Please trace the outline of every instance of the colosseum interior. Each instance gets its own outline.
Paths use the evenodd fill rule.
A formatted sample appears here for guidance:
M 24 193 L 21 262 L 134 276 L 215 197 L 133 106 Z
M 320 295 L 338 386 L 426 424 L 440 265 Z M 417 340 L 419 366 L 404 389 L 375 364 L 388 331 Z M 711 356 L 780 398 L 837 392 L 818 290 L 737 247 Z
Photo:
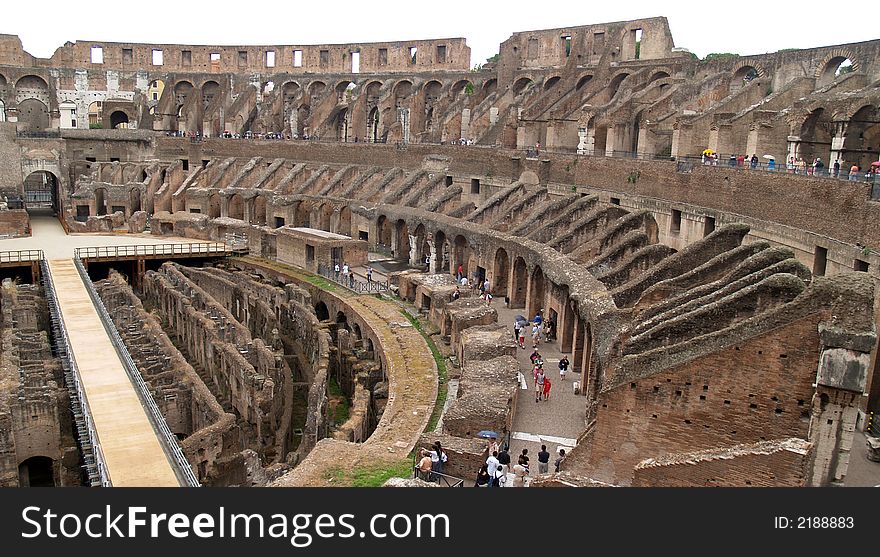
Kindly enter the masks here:
M 880 379 L 877 334 L 880 263 L 880 147 L 880 41 L 701 60 L 675 43 L 663 17 L 511 34 L 493 61 L 473 69 L 465 38 L 363 44 L 232 46 L 67 42 L 48 60 L 29 55 L 14 34 L 0 39 L 0 486 L 159 485 L 288 486 L 370 485 L 397 476 L 412 478 L 413 454 L 439 440 L 449 455 L 445 482 L 472 481 L 487 453 L 480 431 L 492 430 L 513 452 L 566 449 L 558 472 L 530 473 L 529 486 L 837 486 L 880 484 Z M 154 465 L 119 457 L 134 436 L 122 401 L 96 392 L 91 362 L 105 363 L 114 361 L 122 387 L 169 476 L 155 483 L 142 472 Z M 534 405 L 529 349 L 518 348 L 511 329 L 517 314 L 553 322 L 551 338 L 540 345 L 554 389 L 550 399 Z M 99 325 L 87 336 L 72 315 L 76 304 L 86 305 Z M 459 273 L 493 294 L 487 302 L 473 286 L 458 286 Z M 562 354 L 572 363 L 566 380 L 556 372 Z M 89 346 L 89 335 L 104 339 L 109 353 Z

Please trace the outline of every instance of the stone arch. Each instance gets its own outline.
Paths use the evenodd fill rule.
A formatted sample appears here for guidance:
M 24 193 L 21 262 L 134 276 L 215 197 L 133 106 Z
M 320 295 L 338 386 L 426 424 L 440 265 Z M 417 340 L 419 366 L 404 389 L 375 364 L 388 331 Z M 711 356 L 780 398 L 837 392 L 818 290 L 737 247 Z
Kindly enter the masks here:
M 202 85 L 201 90 L 203 110 L 207 111 L 215 99 L 219 98 L 221 92 L 221 88 L 218 82 L 212 80 L 208 80 Z
M 214 193 L 209 197 L 208 208 L 208 216 L 211 218 L 216 218 L 220 217 L 221 213 L 221 198 L 218 193 Z
M 322 95 L 323 95 L 327 87 L 325 82 L 317 80 L 310 83 L 308 91 L 309 91 L 309 96 L 312 100 Z
M 329 118 L 330 126 L 334 133 L 334 140 L 341 142 L 347 142 L 349 137 L 350 112 L 347 106 L 342 105 L 333 110 Z
M 516 257 L 514 264 L 511 284 L 510 303 L 510 308 L 525 308 L 528 289 L 528 274 L 526 262 L 522 257 Z
M 351 226 L 352 210 L 347 204 L 339 210 L 339 218 L 337 226 L 336 233 L 342 234 L 348 236 L 352 236 Z
M 667 71 L 660 70 L 653 73 L 649 79 L 649 83 L 662 79 L 666 79 L 671 77 Z
M 319 301 L 315 306 L 315 312 L 316 316 L 319 321 L 325 321 L 329 320 L 329 311 L 325 302 Z
M 121 110 L 117 110 L 112 112 L 110 116 L 111 125 L 111 129 L 127 128 L 129 124 L 129 118 L 127 113 Z
M 497 79 L 492 78 L 483 83 L 482 89 L 482 93 L 484 98 L 497 90 Z
M 20 78 L 16 81 L 15 88 L 16 95 L 15 100 L 19 105 L 24 101 L 28 99 L 37 99 L 47 106 L 50 104 L 49 91 L 49 85 L 43 78 L 32 74 L 28 74 Z
M 473 92 L 473 83 L 469 80 L 463 79 L 454 83 L 451 89 L 451 93 L 453 98 L 457 98 L 459 94 L 463 91 L 467 91 L 469 84 Z
M 33 456 L 20 463 L 18 467 L 19 477 L 19 485 L 22 487 L 55 487 L 57 483 L 55 471 L 55 462 L 52 458 L 44 456 Z
M 545 80 L 543 86 L 544 92 L 552 88 L 560 82 L 561 78 L 558 74 Z
M 515 96 L 517 96 L 522 93 L 528 88 L 534 84 L 533 78 L 526 76 L 519 77 L 513 84 L 512 89 Z
M 442 230 L 437 230 L 434 235 L 434 244 L 436 252 L 435 256 L 436 264 L 436 272 L 441 273 L 446 272 L 450 272 L 450 262 L 447 237 Z
M 362 340 L 363 336 L 362 337 L 362 332 L 360 327 L 356 322 L 352 324 L 352 333 L 356 341 L 357 340 Z
M 427 240 L 426 229 L 423 223 L 419 223 L 416 227 L 414 233 L 417 251 L 416 254 L 416 261 L 411 262 L 421 265 L 425 263 L 425 259 L 428 254 L 430 254 L 430 246 Z
M 878 145 L 880 145 L 880 106 L 869 104 L 865 104 L 856 110 L 849 118 L 846 135 L 843 146 L 842 159 L 849 164 L 856 163 L 863 169 L 867 169 L 873 161 L 877 161 L 880 156 L 878 152 Z
M 334 206 L 330 203 L 324 203 L 319 206 L 317 228 L 330 232 L 331 230 L 331 226 L 332 216 L 334 212 Z
M 380 142 L 380 114 L 378 106 L 373 106 L 369 113 L 367 121 L 367 137 L 369 138 L 369 142 L 374 143 Z
M 608 101 L 614 98 L 618 92 L 622 84 L 627 77 L 629 77 L 630 73 L 624 71 L 617 74 L 613 76 L 610 80 L 607 88 L 608 96 Z
M 406 101 L 411 95 L 413 86 L 411 81 L 405 79 L 397 82 L 393 88 L 393 95 L 394 103 L 396 108 L 402 108 Z
M 389 250 L 391 249 L 392 235 L 392 230 L 387 218 L 385 215 L 380 215 L 377 221 L 377 244 L 385 247 Z
M 129 195 L 130 201 L 129 206 L 130 214 L 141 210 L 141 193 L 140 188 L 136 187 L 131 188 Z
M 540 266 L 537 264 L 531 274 L 529 285 L 529 294 L 528 298 L 529 304 L 528 312 L 529 316 L 533 316 L 544 308 L 544 303 L 547 290 L 546 285 L 546 279 Z
M 496 252 L 494 259 L 493 271 L 492 273 L 494 280 L 492 286 L 492 291 L 495 296 L 500 298 L 508 295 L 508 286 L 510 279 L 510 261 L 507 252 L 504 248 L 499 248 Z
M 815 157 L 820 157 L 827 161 L 829 157 L 832 133 L 830 112 L 823 107 L 817 107 L 809 113 L 802 124 L 799 133 L 800 141 L 798 147 L 798 156 L 804 159 L 808 165 L 812 163 Z
M 251 224 L 262 225 L 266 225 L 266 209 L 267 203 L 264 195 L 258 195 L 254 197 L 253 206 L 253 213 L 251 216 Z
M 32 97 L 18 103 L 18 122 L 21 124 L 26 124 L 29 130 L 43 130 L 50 127 L 50 123 L 48 106 L 40 100 Z
M 469 242 L 463 235 L 459 234 L 454 238 L 453 245 L 453 255 L 452 259 L 456 272 L 459 266 L 462 266 L 464 274 L 469 277 L 471 273 L 470 262 L 472 249 Z
M 23 180 L 23 187 L 27 209 L 36 208 L 50 208 L 55 212 L 60 212 L 61 208 L 60 181 L 54 173 L 43 170 L 32 172 Z
M 244 200 L 240 194 L 236 193 L 229 197 L 227 217 L 244 221 Z
M 99 217 L 107 214 L 107 189 L 103 187 L 95 188 L 94 193 L 96 209 L 96 213 Z
M 350 90 L 353 90 L 356 86 L 352 81 L 348 80 L 341 80 L 336 84 L 335 89 L 337 96 L 337 102 L 342 103 L 348 101 L 346 93 Z
M 396 248 L 394 252 L 395 257 L 399 260 L 408 261 L 411 247 L 409 236 L 409 228 L 405 220 L 401 219 L 398 219 L 395 224 Z
M 836 48 L 823 59 L 817 66 L 814 75 L 816 82 L 816 87 L 820 88 L 824 87 L 837 79 L 837 71 L 846 60 L 850 60 L 852 64 L 852 72 L 857 72 L 861 70 L 861 65 L 857 58 L 849 49 L 843 48 Z
M 348 330 L 349 328 L 347 316 L 342 310 L 337 312 L 335 320 L 339 328 Z
M 576 90 L 579 91 L 585 86 L 592 80 L 594 76 L 588 73 L 580 77 L 576 85 Z

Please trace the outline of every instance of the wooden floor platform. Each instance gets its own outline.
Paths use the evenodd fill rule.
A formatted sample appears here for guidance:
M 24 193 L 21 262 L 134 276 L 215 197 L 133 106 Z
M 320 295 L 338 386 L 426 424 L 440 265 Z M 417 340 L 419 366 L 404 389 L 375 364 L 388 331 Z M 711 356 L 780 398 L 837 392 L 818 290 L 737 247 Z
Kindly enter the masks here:
M 48 260 L 56 292 L 57 300 L 69 338 L 71 353 L 77 365 L 111 482 L 114 487 L 178 487 L 180 483 L 143 406 L 104 327 L 72 260 Z

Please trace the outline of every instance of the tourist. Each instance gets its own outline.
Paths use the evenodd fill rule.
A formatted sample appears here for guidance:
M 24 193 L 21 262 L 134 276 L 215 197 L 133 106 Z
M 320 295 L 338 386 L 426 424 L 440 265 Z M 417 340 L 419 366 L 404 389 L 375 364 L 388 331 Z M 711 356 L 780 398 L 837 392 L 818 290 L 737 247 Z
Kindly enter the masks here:
M 525 343 L 525 325 L 518 330 L 518 342 L 519 346 L 522 350 L 526 348 Z
M 510 466 L 511 459 L 510 454 L 505 446 L 498 454 L 497 458 L 500 466 L 506 467 Z
M 537 347 L 535 347 L 531 355 L 530 356 L 530 360 L 533 366 L 537 366 L 538 362 L 542 362 L 542 358 Z
M 426 255 L 424 265 L 425 263 L 425 268 L 426 272 L 429 270 L 430 266 L 430 259 L 431 259 L 430 255 Z
M 549 396 L 551 388 L 551 382 L 548 377 L 544 376 L 543 395 L 543 399 L 546 400 L 544 401 L 549 400 Z
M 536 350 L 540 342 L 540 331 L 539 326 L 537 323 L 532 327 L 532 332 L 533 346 Z
M 853 165 L 850 170 L 849 176 L 849 180 L 852 181 L 856 181 L 858 180 L 858 176 L 860 172 L 860 166 L 857 164 L 853 164 Z
M 462 276 L 460 279 L 460 285 L 463 287 L 467 287 L 469 283 L 468 280 L 469 279 L 465 276 Z
M 514 341 L 518 343 L 521 328 L 521 324 L 520 320 L 516 319 L 515 318 L 514 325 Z
M 546 445 L 542 445 L 541 450 L 538 454 L 538 474 L 544 474 L 548 472 L 549 467 L 549 463 L 550 453 L 546 450 Z
M 543 398 L 543 393 L 545 380 L 545 376 L 542 368 L 538 367 L 535 374 L 535 403 L 539 402 Z
M 524 466 L 518 464 L 513 467 L 514 479 L 510 486 L 511 487 L 525 487 L 526 482 L 526 478 L 528 475 L 528 469 Z
M 349 282 L 349 276 L 351 271 L 349 266 L 346 261 L 343 265 L 342 269 L 342 273 L 343 283 L 345 283 Z
M 418 470 L 419 478 L 425 481 L 431 481 L 432 461 L 428 451 L 421 448 L 420 453 L 421 458 L 418 464 Z
M 338 283 L 339 280 L 340 272 L 340 267 L 337 261 L 334 265 L 334 269 L 335 279 Z
M 773 172 L 775 171 L 775 159 L 770 159 L 768 163 L 767 170 Z
M 559 365 L 560 380 L 564 382 L 567 371 L 570 365 L 570 363 L 567 356 L 563 355 L 559 362 L 558 367 Z
M 488 465 L 484 463 L 478 472 L 474 485 L 474 487 L 488 487 L 491 481 L 491 477 L 488 471 Z
M 443 451 L 439 441 L 434 441 L 433 450 L 431 454 L 432 470 L 435 474 L 442 474 L 444 465 L 448 460 L 448 455 Z M 437 479 L 439 479 L 438 475 Z
M 839 159 L 836 159 L 833 165 L 833 177 L 836 177 L 835 178 L 839 177 L 839 173 L 841 165 Z
M 464 271 L 463 266 L 464 265 L 460 264 L 457 270 L 456 278 L 459 282 L 464 276 Z
M 489 280 L 490 279 L 486 278 L 483 283 L 483 289 L 486 293 L 487 292 L 491 289 L 491 285 Z
M 493 298 L 491 293 L 487 291 L 485 294 L 485 298 L 487 306 L 490 306 Z
M 555 321 L 551 318 L 544 321 L 544 327 L 545 341 L 549 343 L 550 342 L 556 339 L 555 326 L 556 326 Z
M 507 470 L 505 466 L 498 465 L 492 475 L 493 483 L 492 487 L 506 487 L 507 479 Z
M 497 452 L 494 452 L 486 459 L 487 471 L 491 479 L 489 487 L 498 487 L 497 482 L 497 478 L 496 473 L 500 465 Z
M 734 168 L 736 167 L 736 163 L 737 159 L 736 155 L 732 154 L 729 157 L 729 167 Z
M 457 300 L 460 298 L 461 294 L 459 287 L 456 285 L 455 289 L 452 296 L 453 301 Z
M 529 462 L 528 449 L 524 448 L 519 456 L 518 460 L 518 464 L 526 468 L 527 472 L 529 467 Z
M 491 454 L 499 452 L 499 447 L 496 439 L 489 438 L 487 441 L 487 454 L 491 455 Z
M 555 472 L 559 473 L 561 464 L 564 460 L 566 455 L 566 451 L 563 449 L 559 449 L 559 456 L 555 461 Z
M 539 326 L 543 323 L 543 319 L 541 315 L 541 310 L 539 310 L 536 314 L 533 320 L 534 323 Z
M 750 165 L 751 169 L 756 169 L 758 165 L 759 160 L 756 154 L 753 154 L 750 160 Z
M 372 276 L 373 270 L 371 266 L 367 266 L 366 271 L 366 275 L 367 281 L 368 283 L 372 283 Z
M 351 270 L 349 274 L 349 288 L 354 288 L 355 280 L 355 275 L 353 270 Z
M 816 176 L 821 176 L 823 172 L 824 168 L 824 164 L 821 159 L 822 158 L 817 157 L 813 164 L 813 174 Z

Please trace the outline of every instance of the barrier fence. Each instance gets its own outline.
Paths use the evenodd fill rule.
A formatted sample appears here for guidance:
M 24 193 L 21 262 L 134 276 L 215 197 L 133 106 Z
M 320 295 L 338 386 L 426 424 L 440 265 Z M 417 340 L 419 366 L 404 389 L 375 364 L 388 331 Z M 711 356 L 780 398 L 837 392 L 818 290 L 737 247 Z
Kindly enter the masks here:
M 384 292 L 389 290 L 389 283 L 387 279 L 383 281 L 377 281 L 373 280 L 369 281 L 359 279 L 352 271 L 347 276 L 341 272 L 336 273 L 334 269 L 322 264 L 318 266 L 318 274 L 333 281 L 338 284 L 358 293 L 377 293 Z
M 0 264 L 18 263 L 22 263 L 38 261 L 42 261 L 44 258 L 42 250 L 18 250 L 16 251 L 0 251 Z
M 217 242 L 203 243 L 158 244 L 84 247 L 74 249 L 75 258 L 83 260 L 102 259 L 116 259 L 130 257 L 148 257 L 198 255 L 224 255 L 230 253 L 230 248 L 226 244 Z

